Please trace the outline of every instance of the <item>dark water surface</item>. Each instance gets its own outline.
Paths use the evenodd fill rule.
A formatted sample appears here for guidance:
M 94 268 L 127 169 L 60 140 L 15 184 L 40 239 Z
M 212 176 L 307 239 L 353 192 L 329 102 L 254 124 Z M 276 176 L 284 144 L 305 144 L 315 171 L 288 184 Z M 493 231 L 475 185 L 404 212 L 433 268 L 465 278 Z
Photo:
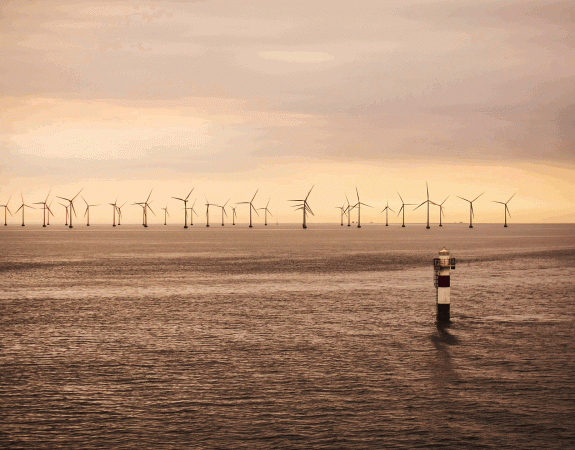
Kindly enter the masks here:
M 575 448 L 575 225 L 481 225 L 471 229 L 459 224 L 435 228 L 367 225 L 361 229 L 313 224 L 307 231 L 295 226 L 177 227 L 80 227 L 8 227 L 0 229 L 0 448 Z M 432 260 L 444 245 L 459 261 L 452 275 L 452 325 L 443 329 L 436 327 Z

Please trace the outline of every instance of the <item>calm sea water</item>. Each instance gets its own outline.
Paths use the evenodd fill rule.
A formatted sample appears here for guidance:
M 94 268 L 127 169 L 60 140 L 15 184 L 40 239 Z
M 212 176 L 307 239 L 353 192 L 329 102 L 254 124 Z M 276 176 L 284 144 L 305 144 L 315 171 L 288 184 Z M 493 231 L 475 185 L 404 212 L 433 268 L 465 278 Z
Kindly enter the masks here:
M 472 230 L 462 224 L 439 227 L 365 225 L 362 229 L 312 224 L 306 231 L 297 226 L 176 227 L 97 226 L 3 227 L 0 231 L 0 448 L 35 448 L 575 448 L 575 225 L 478 225 Z M 432 260 L 444 245 L 459 262 L 452 274 L 452 324 L 444 329 L 436 327 Z

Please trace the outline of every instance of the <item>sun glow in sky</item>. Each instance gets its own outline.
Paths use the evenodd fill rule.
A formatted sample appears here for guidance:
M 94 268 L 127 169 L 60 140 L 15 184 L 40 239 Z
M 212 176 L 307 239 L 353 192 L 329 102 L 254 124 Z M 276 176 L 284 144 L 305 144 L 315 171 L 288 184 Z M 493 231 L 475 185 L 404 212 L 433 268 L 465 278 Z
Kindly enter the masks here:
M 301 2 L 287 1 L 37 1 L 3 1 L 0 18 L 0 205 L 12 195 L 10 208 L 17 209 L 21 191 L 27 203 L 43 201 L 47 194 L 72 197 L 79 189 L 90 203 L 126 202 L 125 221 L 139 223 L 142 209 L 131 204 L 145 200 L 151 190 L 158 223 L 162 207 L 182 209 L 173 196 L 185 196 L 193 186 L 198 204 L 248 201 L 257 189 L 256 208 L 270 202 L 270 210 L 281 223 L 302 220 L 286 200 L 303 197 L 314 184 L 309 203 L 316 215 L 310 221 L 339 222 L 338 206 L 356 199 L 356 186 L 363 201 L 375 207 L 362 209 L 362 222 L 381 222 L 386 201 L 397 212 L 400 206 L 398 191 L 406 202 L 419 204 L 426 199 L 425 186 L 428 181 L 432 201 L 446 201 L 446 222 L 468 221 L 468 204 L 456 197 L 473 198 L 485 191 L 476 205 L 476 222 L 501 222 L 503 217 L 501 202 L 516 194 L 509 206 L 514 222 L 575 222 L 575 6 L 569 1 L 430 1 L 422 0 Z M 110 222 L 111 209 L 103 206 L 90 210 L 93 222 Z M 406 215 L 407 221 L 424 222 L 425 210 L 421 208 Z M 40 211 L 26 213 L 30 221 L 42 221 Z M 238 210 L 239 221 L 247 221 L 247 211 Z

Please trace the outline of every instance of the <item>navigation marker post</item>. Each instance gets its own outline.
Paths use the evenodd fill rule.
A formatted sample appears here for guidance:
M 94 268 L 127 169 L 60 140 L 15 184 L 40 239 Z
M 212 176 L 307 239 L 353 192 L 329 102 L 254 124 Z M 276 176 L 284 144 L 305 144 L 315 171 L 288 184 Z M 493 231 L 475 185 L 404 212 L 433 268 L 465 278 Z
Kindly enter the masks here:
M 434 258 L 433 262 L 434 266 L 434 275 L 436 291 L 436 297 L 437 313 L 436 317 L 438 323 L 450 323 L 450 270 L 455 268 L 456 261 L 455 258 L 450 258 L 449 252 L 444 248 L 439 253 L 439 258 Z

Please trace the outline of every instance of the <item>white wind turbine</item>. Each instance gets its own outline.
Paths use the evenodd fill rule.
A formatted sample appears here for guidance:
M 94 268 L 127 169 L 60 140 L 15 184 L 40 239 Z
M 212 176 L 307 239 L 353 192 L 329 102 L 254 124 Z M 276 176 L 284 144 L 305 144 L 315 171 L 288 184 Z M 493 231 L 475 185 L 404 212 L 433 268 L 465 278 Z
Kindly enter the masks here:
M 443 212 L 444 207 L 443 205 L 449 197 L 449 196 L 445 198 L 443 202 L 439 204 L 434 204 L 439 207 L 440 211 L 440 217 L 439 226 L 442 227 L 442 216 L 445 217 L 444 210 Z
M 4 205 L 0 205 L 1 208 L 2 206 L 5 210 L 5 215 L 4 213 L 5 219 L 4 227 L 5 226 L 7 226 L 7 217 L 6 212 L 10 213 L 11 217 L 13 215 L 9 209 L 8 205 L 11 198 L 11 195 L 8 200 Z
M 222 226 L 224 226 L 224 213 L 227 218 L 227 212 L 225 211 L 225 207 L 229 201 L 229 199 L 227 200 L 223 206 L 215 205 L 222 209 Z
M 235 219 L 237 216 L 236 211 L 236 207 L 231 207 L 233 206 L 229 207 L 232 209 L 232 225 L 236 226 L 235 225 Z
M 405 227 L 405 206 L 414 206 L 415 204 L 405 204 L 401 196 L 398 191 L 398 194 L 401 200 L 402 204 L 402 205 L 398 213 L 398 215 L 402 213 L 403 210 L 403 214 L 402 227 Z
M 510 199 L 506 202 L 494 201 L 492 202 L 498 203 L 504 205 L 504 210 L 505 218 L 504 227 L 508 227 L 507 222 L 507 215 L 508 213 L 510 217 L 510 213 L 507 205 L 511 200 L 514 197 L 515 193 L 509 198 Z
M 268 207 L 271 200 L 272 199 L 269 199 L 267 204 L 266 207 L 262 208 L 259 208 L 259 210 L 264 210 L 265 217 L 265 221 L 264 225 L 266 226 L 268 225 L 267 220 L 267 215 L 268 213 L 273 217 L 272 213 L 269 211 Z
M 475 202 L 484 192 L 478 196 L 474 199 L 473 200 L 469 200 L 459 196 L 457 197 L 459 198 L 466 201 L 470 203 L 470 223 L 469 228 L 473 228 L 473 225 L 472 220 L 474 216 L 473 206 L 473 202 Z
M 83 196 L 81 196 L 86 205 L 86 208 L 84 216 L 87 217 L 87 226 L 90 226 L 90 220 L 89 222 L 90 216 L 89 208 L 92 207 L 100 206 L 99 204 L 95 205 L 89 205 L 87 201 L 85 200 Z
M 430 229 L 429 220 L 429 213 L 430 203 L 435 204 L 434 202 L 430 201 L 429 197 L 429 193 L 428 184 L 426 181 L 427 196 L 427 200 L 423 202 L 415 208 L 414 207 L 414 211 L 424 204 L 428 203 L 427 204 L 427 222 L 426 229 Z
M 73 228 L 72 221 L 72 211 L 76 217 L 75 209 L 73 203 L 73 202 L 83 189 L 81 189 L 72 199 L 68 199 L 63 197 L 57 197 L 64 200 L 65 200 L 69 202 L 69 220 L 70 218 L 69 228 Z
M 252 210 L 255 211 L 258 216 L 259 216 L 259 214 L 256 209 L 253 205 L 253 201 L 259 190 L 259 188 L 258 188 L 255 193 L 251 201 L 247 202 L 242 202 L 236 203 L 236 205 L 241 204 L 249 204 L 250 212 L 250 220 L 249 227 L 252 228 Z
M 387 200 L 386 206 L 381 212 L 383 213 L 385 210 L 386 214 L 386 226 L 388 226 L 388 212 L 391 211 L 395 213 L 395 211 L 389 207 L 388 202 Z
M 307 228 L 306 219 L 308 213 L 312 215 L 314 215 L 314 214 L 309 206 L 307 202 L 307 200 L 314 186 L 313 184 L 312 187 L 306 196 L 302 201 L 301 199 L 295 200 L 287 200 L 289 201 L 298 202 L 302 202 L 301 204 L 297 204 L 292 206 L 297 210 L 302 210 L 303 212 L 303 228 L 305 229 Z
M 359 195 L 357 187 L 356 186 L 356 190 L 358 201 L 354 207 L 354 208 L 357 207 L 358 209 L 358 223 L 357 227 L 360 228 L 361 228 L 361 216 L 360 218 L 361 205 L 367 206 L 368 207 L 373 208 L 373 206 L 368 205 L 361 202 L 360 201 Z
M 165 211 L 165 221 L 164 225 L 167 225 L 167 216 L 169 216 L 167 205 L 166 206 L 166 207 L 161 209 Z
M 22 203 L 20 207 L 15 211 L 15 215 L 21 208 L 22 210 L 22 226 L 25 226 L 25 216 L 24 211 L 26 207 L 33 209 L 36 209 L 33 207 L 25 204 L 22 193 L 21 192 Z
M 193 187 L 192 189 L 189 193 L 185 198 L 181 198 L 173 197 L 171 198 L 176 199 L 184 202 L 185 220 L 184 228 L 188 229 L 187 220 L 187 210 L 188 212 L 187 204 L 189 197 L 193 191 L 194 189 Z
M 47 226 L 46 221 L 46 215 L 48 214 L 48 219 L 50 214 L 52 213 L 47 203 L 48 198 L 50 194 L 51 190 L 50 190 L 44 202 L 36 202 L 33 204 L 38 204 L 43 205 L 43 227 L 45 227 Z M 47 214 L 46 212 L 47 210 L 48 212 Z

